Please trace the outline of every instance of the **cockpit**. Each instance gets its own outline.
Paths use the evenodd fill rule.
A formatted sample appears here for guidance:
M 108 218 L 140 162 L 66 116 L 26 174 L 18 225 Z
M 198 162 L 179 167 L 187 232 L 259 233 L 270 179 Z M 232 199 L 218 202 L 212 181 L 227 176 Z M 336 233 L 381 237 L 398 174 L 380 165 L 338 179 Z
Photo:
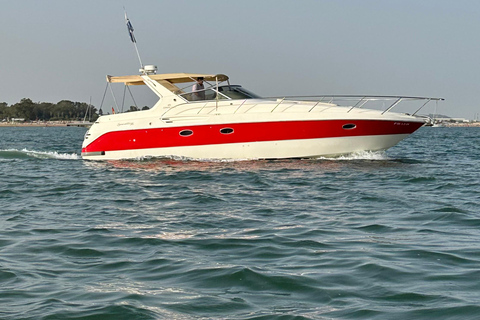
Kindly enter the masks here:
M 173 93 L 189 102 L 202 100 L 206 101 L 217 100 L 234 100 L 257 99 L 262 97 L 238 85 L 234 85 L 230 84 L 228 76 L 221 74 L 212 75 L 206 74 L 197 74 L 178 73 L 174 74 L 148 74 L 132 76 L 123 76 L 117 77 L 107 76 L 107 83 L 123 82 L 126 86 L 137 85 L 144 85 L 148 83 L 150 88 L 160 97 Z M 156 85 L 155 83 L 160 84 L 160 86 Z

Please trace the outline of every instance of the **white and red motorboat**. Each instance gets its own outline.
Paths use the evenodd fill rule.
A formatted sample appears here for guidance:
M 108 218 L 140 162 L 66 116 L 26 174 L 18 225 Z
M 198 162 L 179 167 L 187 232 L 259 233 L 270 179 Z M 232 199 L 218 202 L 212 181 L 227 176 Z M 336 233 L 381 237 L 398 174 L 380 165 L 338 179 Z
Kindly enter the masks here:
M 193 159 L 269 159 L 331 157 L 365 151 L 385 150 L 393 146 L 425 124 L 425 117 L 417 116 L 417 112 L 430 101 L 436 101 L 444 99 L 414 97 L 320 96 L 308 99 L 299 97 L 289 98 L 262 98 L 237 85 L 231 85 L 226 75 L 190 74 L 156 74 L 156 66 L 144 66 L 140 75 L 117 77 L 107 76 L 108 83 L 123 83 L 127 85 L 147 85 L 160 99 L 150 110 L 110 114 L 99 117 L 87 132 L 82 147 L 82 158 L 91 160 L 141 159 L 147 157 L 177 157 Z M 420 108 L 411 114 L 390 112 L 392 108 L 405 101 L 420 101 Z M 203 78 L 207 85 L 200 96 L 202 100 L 195 100 L 197 93 L 189 90 L 198 78 Z M 364 104 L 381 101 L 386 107 L 381 110 L 366 108 Z

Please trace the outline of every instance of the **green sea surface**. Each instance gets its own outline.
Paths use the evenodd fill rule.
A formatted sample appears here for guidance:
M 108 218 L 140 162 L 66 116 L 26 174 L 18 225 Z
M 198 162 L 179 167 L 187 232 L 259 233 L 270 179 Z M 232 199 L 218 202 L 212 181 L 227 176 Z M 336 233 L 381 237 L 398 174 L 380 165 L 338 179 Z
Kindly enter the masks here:
M 85 129 L 73 127 L 0 128 L 0 319 L 291 319 L 480 319 L 480 128 L 423 128 L 387 152 L 357 154 L 334 159 L 259 161 L 197 161 L 174 159 L 96 162 L 82 160 L 79 155 Z

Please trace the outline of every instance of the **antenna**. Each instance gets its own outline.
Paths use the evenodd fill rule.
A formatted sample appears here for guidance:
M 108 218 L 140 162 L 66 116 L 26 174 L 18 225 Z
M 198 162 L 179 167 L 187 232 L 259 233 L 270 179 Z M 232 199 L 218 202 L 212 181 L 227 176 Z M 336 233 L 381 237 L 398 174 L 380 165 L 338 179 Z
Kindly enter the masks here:
M 85 123 L 87 115 L 89 114 L 91 106 L 91 101 L 92 97 L 90 95 L 90 99 L 89 104 L 87 107 L 83 121 L 83 123 Z M 89 120 L 90 122 L 90 118 L 89 116 Z
M 140 68 L 143 69 L 143 64 L 140 57 L 136 42 L 136 39 L 134 35 L 134 30 L 132 25 L 129 19 L 128 19 L 126 11 L 124 6 L 125 18 L 125 23 L 126 23 L 129 34 L 131 40 L 134 45 L 136 51 L 140 64 Z

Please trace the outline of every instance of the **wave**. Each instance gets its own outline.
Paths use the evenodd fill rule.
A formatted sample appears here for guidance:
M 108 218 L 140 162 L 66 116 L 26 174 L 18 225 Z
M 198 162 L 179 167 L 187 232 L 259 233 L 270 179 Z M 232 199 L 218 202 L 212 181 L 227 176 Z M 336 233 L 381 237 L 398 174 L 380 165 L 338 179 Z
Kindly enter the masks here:
M 314 159 L 319 160 L 330 160 L 334 161 L 345 160 L 383 160 L 381 161 L 389 160 L 393 160 L 386 153 L 385 151 L 360 151 L 362 152 L 357 152 L 349 154 L 336 157 L 319 157 Z
M 348 160 L 392 160 L 386 153 L 385 151 L 362 151 L 353 153 L 340 156 L 328 157 L 323 157 L 323 156 L 311 158 L 303 158 L 306 160 Z M 143 157 L 135 159 L 141 161 L 155 159 L 173 160 L 181 162 L 186 162 L 190 161 L 199 162 L 216 162 L 220 163 L 237 162 L 265 161 L 270 161 L 272 160 L 258 159 L 222 159 L 198 158 L 194 158 L 179 156 L 175 156 L 171 156 L 155 157 Z M 286 159 L 275 159 L 278 161 L 282 161 L 295 160 L 295 159 L 288 158 Z
M 48 159 L 71 160 L 76 160 L 81 159 L 79 155 L 75 153 L 59 153 L 55 151 L 37 151 L 25 149 L 20 150 L 16 149 L 0 149 L 0 159 L 3 160 L 8 159 L 6 160 L 17 159 Z
M 253 159 L 249 158 L 241 159 L 227 159 L 205 158 L 194 158 L 182 156 L 168 155 L 164 156 L 144 156 L 133 159 L 111 160 L 108 162 L 127 163 L 132 163 L 156 161 L 171 161 L 180 163 L 185 162 L 197 162 L 220 163 L 252 162 L 279 161 L 286 161 L 299 160 L 301 159 L 294 159 L 290 158 L 282 159 Z M 336 161 L 341 160 L 393 160 L 383 151 L 363 151 L 345 155 L 332 157 L 323 157 L 323 156 L 312 158 L 306 158 L 300 160 L 330 160 Z

